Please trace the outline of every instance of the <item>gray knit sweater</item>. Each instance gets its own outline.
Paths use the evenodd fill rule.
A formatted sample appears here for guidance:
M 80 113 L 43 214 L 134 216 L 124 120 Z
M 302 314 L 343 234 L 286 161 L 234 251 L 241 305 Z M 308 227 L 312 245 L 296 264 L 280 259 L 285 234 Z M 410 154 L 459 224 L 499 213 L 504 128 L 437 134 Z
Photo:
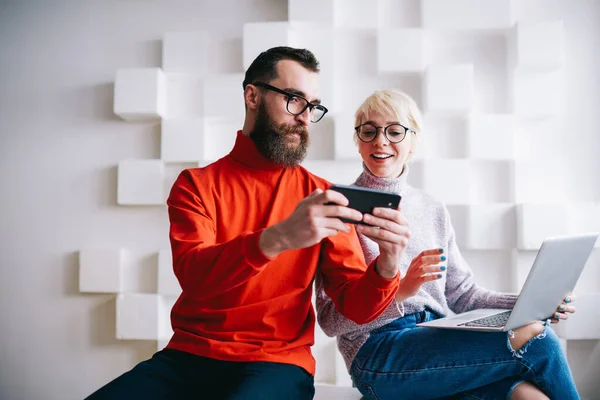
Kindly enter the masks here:
M 341 315 L 323 289 L 321 276 L 317 274 L 315 282 L 316 302 L 318 323 L 328 336 L 336 336 L 338 347 L 345 360 L 348 371 L 360 348 L 367 340 L 371 331 L 385 325 L 402 316 L 421 311 L 427 307 L 444 316 L 480 308 L 499 308 L 512 309 L 516 301 L 516 295 L 495 292 L 482 288 L 475 284 L 472 271 L 462 257 L 455 240 L 455 235 L 447 209 L 443 204 L 422 191 L 411 187 L 406 181 L 409 170 L 407 166 L 399 178 L 382 178 L 372 175 L 365 166 L 364 171 L 353 185 L 396 192 L 402 196 L 401 208 L 409 223 L 411 237 L 399 265 L 403 277 L 413 258 L 423 251 L 429 249 L 443 248 L 447 260 L 441 264 L 448 266 L 442 279 L 425 283 L 415 296 L 411 297 L 399 304 L 395 299 L 386 310 L 375 320 L 364 325 L 359 325 Z M 379 255 L 378 244 L 359 233 L 359 237 L 367 265 Z

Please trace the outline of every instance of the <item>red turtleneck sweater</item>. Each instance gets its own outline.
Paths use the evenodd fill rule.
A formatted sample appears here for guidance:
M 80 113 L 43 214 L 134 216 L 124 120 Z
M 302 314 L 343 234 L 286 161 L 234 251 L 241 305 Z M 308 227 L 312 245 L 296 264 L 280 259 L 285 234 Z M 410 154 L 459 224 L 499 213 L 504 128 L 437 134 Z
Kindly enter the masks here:
M 315 375 L 315 362 L 309 347 L 314 343 L 315 314 L 312 305 L 312 284 L 317 268 L 323 274 L 325 290 L 342 314 L 360 324 L 367 323 L 380 315 L 394 298 L 399 279 L 388 280 L 379 276 L 372 265 L 367 267 L 354 229 L 328 238 L 309 248 L 285 251 L 270 261 L 259 248 L 259 236 L 264 229 L 285 219 L 293 212 L 298 202 L 318 188 L 327 189 L 331 184 L 300 167 L 283 168 L 262 157 L 251 140 L 239 131 L 231 154 L 203 168 L 184 170 L 173 185 L 167 202 L 171 226 L 170 231 L 174 270 L 183 290 L 172 311 L 171 318 L 174 334 L 167 347 L 214 359 L 233 361 L 263 361 L 295 364 Z

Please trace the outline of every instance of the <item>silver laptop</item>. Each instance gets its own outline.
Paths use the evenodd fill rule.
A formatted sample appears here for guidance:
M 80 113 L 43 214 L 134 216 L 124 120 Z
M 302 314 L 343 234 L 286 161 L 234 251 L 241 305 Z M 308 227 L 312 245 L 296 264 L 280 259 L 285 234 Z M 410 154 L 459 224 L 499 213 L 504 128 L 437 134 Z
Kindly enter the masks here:
M 600 233 L 590 233 L 572 236 L 551 237 L 544 240 L 513 309 L 509 310 L 501 309 L 479 309 L 419 324 L 417 326 L 437 328 L 489 331 L 508 331 L 535 321 L 545 320 L 553 315 L 560 304 L 573 290 L 586 263 L 590 256 L 598 237 Z

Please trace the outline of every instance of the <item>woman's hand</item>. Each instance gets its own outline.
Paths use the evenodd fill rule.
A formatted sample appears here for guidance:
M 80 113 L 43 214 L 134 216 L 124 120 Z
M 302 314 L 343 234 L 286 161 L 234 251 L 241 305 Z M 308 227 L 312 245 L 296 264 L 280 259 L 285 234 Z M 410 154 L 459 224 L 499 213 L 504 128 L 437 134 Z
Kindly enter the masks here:
M 568 313 L 572 313 L 576 312 L 576 308 L 572 304 L 575 300 L 575 295 L 571 294 L 564 299 L 562 303 L 558 306 L 556 311 L 551 319 L 551 323 L 557 323 L 561 321 L 559 320 L 564 320 L 568 319 Z
M 401 257 L 408 243 L 410 237 L 410 233 L 407 220 L 400 210 L 401 206 L 397 209 L 381 208 L 375 208 L 372 214 L 363 214 L 363 221 L 370 225 L 358 225 L 356 231 L 363 234 L 378 244 L 380 253 L 376 265 L 376 270 L 378 274 L 385 278 L 391 279 L 397 275 Z
M 446 260 L 446 256 L 443 255 L 443 249 L 430 249 L 422 252 L 416 257 L 412 261 L 405 275 L 401 279 L 396 297 L 397 301 L 401 302 L 417 293 L 422 285 L 426 282 L 441 279 L 443 275 L 442 274 L 446 269 L 446 265 L 439 265 L 439 263 Z

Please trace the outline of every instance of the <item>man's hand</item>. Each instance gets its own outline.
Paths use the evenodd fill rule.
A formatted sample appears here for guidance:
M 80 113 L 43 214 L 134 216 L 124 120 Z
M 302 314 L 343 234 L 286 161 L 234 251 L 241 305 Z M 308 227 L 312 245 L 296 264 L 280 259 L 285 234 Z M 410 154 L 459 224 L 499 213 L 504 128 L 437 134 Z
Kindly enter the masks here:
M 362 220 L 362 213 L 347 207 L 348 201 L 343 195 L 335 191 L 318 189 L 300 201 L 292 214 L 286 219 L 264 230 L 260 238 L 260 248 L 267 257 L 274 258 L 282 251 L 309 247 L 319 242 L 326 237 L 334 235 L 341 231 L 348 232 L 351 228 L 338 218 L 345 218 L 357 220 Z M 334 205 L 325 205 L 332 202 Z
M 374 241 L 379 245 L 380 254 L 377 260 L 376 270 L 382 277 L 390 279 L 396 276 L 400 259 L 405 249 L 410 237 L 410 233 L 407 220 L 401 212 L 399 205 L 398 209 L 381 208 L 374 208 L 373 215 L 365 214 L 362 220 L 366 223 L 374 226 L 361 225 L 357 226 L 357 230 Z
M 401 302 L 410 297 L 414 296 L 419 290 L 424 283 L 442 278 L 442 272 L 446 270 L 445 265 L 438 265 L 447 258 L 442 254 L 444 249 L 430 249 L 422 252 L 416 257 L 412 261 L 407 271 L 405 276 L 401 279 L 396 297 L 397 301 Z

